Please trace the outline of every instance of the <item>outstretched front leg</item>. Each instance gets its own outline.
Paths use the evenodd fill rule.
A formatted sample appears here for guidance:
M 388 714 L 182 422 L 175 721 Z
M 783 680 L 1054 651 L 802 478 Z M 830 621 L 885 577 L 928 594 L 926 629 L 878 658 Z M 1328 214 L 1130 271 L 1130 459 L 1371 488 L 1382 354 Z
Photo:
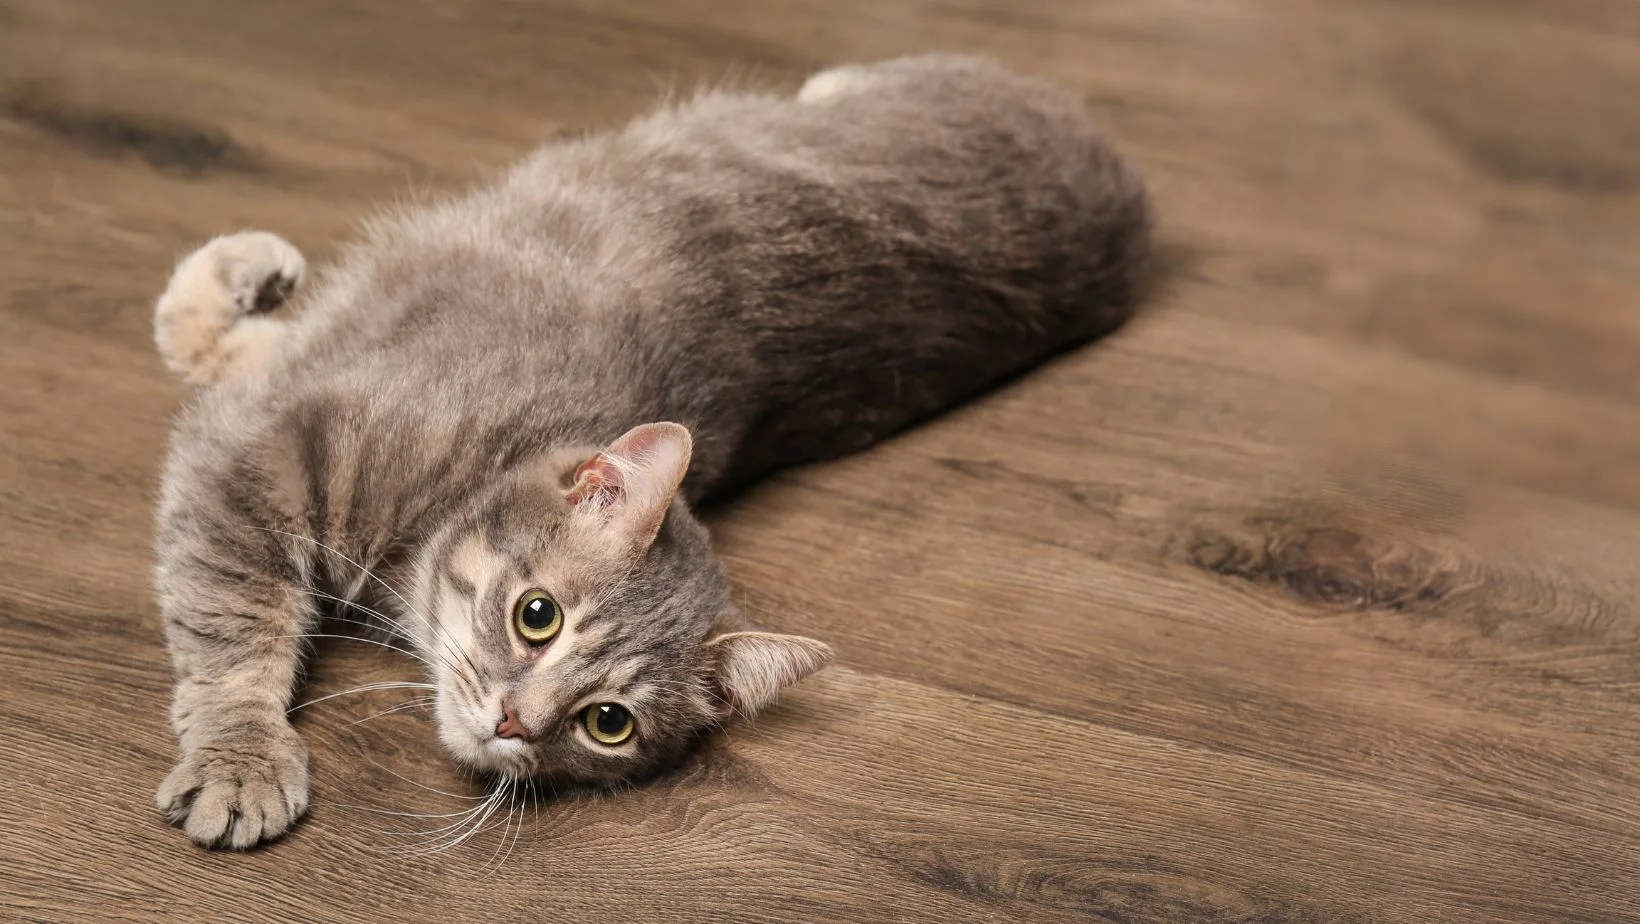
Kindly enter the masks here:
M 248 231 L 217 237 L 181 261 L 156 305 L 154 339 L 168 367 L 192 384 L 208 385 L 258 369 L 278 347 L 287 322 L 264 314 L 281 304 L 299 285 L 305 273 L 305 261 L 295 246 L 270 232 Z
M 180 760 L 158 791 L 158 808 L 200 846 L 245 849 L 283 834 L 306 810 L 310 786 L 307 749 L 287 718 L 310 633 L 318 618 L 304 579 L 311 566 L 302 543 L 285 533 L 233 525 L 237 521 L 224 505 L 231 497 L 195 483 L 186 494 L 169 485 L 160 516 L 158 586 L 175 676 L 172 722 L 179 738 Z

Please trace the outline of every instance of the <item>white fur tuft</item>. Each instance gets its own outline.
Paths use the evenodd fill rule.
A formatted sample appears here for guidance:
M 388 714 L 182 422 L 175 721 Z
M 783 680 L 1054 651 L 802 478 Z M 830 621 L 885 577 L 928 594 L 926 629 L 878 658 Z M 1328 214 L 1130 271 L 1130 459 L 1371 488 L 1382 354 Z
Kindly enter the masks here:
M 823 668 L 833 660 L 833 651 L 829 646 L 817 640 L 801 636 L 752 631 L 726 633 L 709 641 L 715 655 L 718 684 L 732 699 L 738 709 L 748 714 L 755 713 L 774 701 L 782 689 L 796 683 Z

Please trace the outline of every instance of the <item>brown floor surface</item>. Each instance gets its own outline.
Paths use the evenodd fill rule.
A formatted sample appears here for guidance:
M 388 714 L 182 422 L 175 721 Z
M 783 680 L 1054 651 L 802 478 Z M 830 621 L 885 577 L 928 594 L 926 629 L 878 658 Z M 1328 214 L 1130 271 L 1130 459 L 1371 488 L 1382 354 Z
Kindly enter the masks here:
M 1640 5 L 1628 0 L 1145 0 L 634 0 L 630 2 L 0 0 L 0 918 L 456 920 L 1601 921 L 1640 919 L 1640 38 Z M 939 47 L 984 50 L 1075 86 L 1155 185 L 1171 282 L 1130 329 L 868 455 L 779 477 L 712 518 L 740 597 L 761 622 L 830 639 L 841 659 L 756 725 L 732 727 L 677 774 L 633 792 L 542 805 L 524 824 L 429 859 L 388 856 L 415 822 L 359 808 L 445 813 L 462 804 L 406 782 L 464 789 L 414 713 L 348 724 L 399 702 L 392 693 L 342 697 L 303 714 L 317 774 L 314 813 L 286 842 L 245 856 L 203 853 L 158 819 L 150 796 L 174 755 L 164 716 L 167 675 L 150 584 L 150 513 L 168 417 L 182 397 L 150 348 L 149 309 L 176 255 L 213 233 L 250 225 L 276 229 L 321 260 L 372 206 L 416 190 L 454 188 L 557 131 L 615 124 L 673 88 L 715 79 L 791 86 L 816 67 Z M 391 654 L 344 642 L 327 649 L 309 694 L 414 673 Z

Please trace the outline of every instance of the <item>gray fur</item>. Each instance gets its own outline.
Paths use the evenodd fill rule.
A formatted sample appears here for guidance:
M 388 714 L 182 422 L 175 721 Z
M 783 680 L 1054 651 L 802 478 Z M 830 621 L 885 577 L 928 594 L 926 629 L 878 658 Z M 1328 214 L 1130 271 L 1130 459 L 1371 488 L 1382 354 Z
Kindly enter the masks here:
M 1067 94 L 979 59 L 932 55 L 824 72 L 793 97 L 709 93 L 610 133 L 540 149 L 498 182 L 459 198 L 384 218 L 283 317 L 263 310 L 303 276 L 300 254 L 265 232 L 220 237 L 182 263 L 157 308 L 156 333 L 168 364 L 202 386 L 177 422 L 158 518 L 159 594 L 178 681 L 173 714 L 182 760 L 160 791 L 159 806 L 201 844 L 244 848 L 280 834 L 306 809 L 308 756 L 286 717 L 303 654 L 329 594 L 378 611 L 392 633 L 432 664 L 442 738 L 460 760 L 505 775 L 598 784 L 641 777 L 672 764 L 701 732 L 824 664 L 830 652 L 815 640 L 745 632 L 693 506 L 773 470 L 863 448 L 1121 322 L 1149 242 L 1144 191 Z M 565 635 L 539 652 L 519 640 L 510 613 L 520 590 L 548 588 L 567 612 Z M 632 708 L 639 732 L 623 747 L 596 747 L 575 724 L 585 702 L 619 702 Z M 485 740 L 504 694 L 534 735 L 527 744 Z M 577 467 L 590 460 L 628 480 L 616 491 Z M 679 428 L 631 429 L 648 421 L 677 421 Z

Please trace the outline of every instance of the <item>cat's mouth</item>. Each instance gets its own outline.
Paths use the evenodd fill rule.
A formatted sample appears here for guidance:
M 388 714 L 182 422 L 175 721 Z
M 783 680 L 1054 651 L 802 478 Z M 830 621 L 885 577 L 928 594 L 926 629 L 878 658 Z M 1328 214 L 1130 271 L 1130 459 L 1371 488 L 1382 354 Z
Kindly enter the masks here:
M 499 738 L 492 728 L 481 721 L 474 710 L 466 707 L 447 696 L 440 696 L 437 708 L 437 722 L 440 739 L 450 753 L 460 762 L 482 772 L 492 773 L 514 780 L 530 777 L 536 763 L 532 747 L 522 738 Z
M 487 740 L 481 737 L 475 738 L 469 747 L 456 754 L 457 758 L 479 772 L 489 773 L 515 781 L 526 779 L 533 775 L 536 764 L 533 748 L 522 740 L 497 738 L 491 735 Z

